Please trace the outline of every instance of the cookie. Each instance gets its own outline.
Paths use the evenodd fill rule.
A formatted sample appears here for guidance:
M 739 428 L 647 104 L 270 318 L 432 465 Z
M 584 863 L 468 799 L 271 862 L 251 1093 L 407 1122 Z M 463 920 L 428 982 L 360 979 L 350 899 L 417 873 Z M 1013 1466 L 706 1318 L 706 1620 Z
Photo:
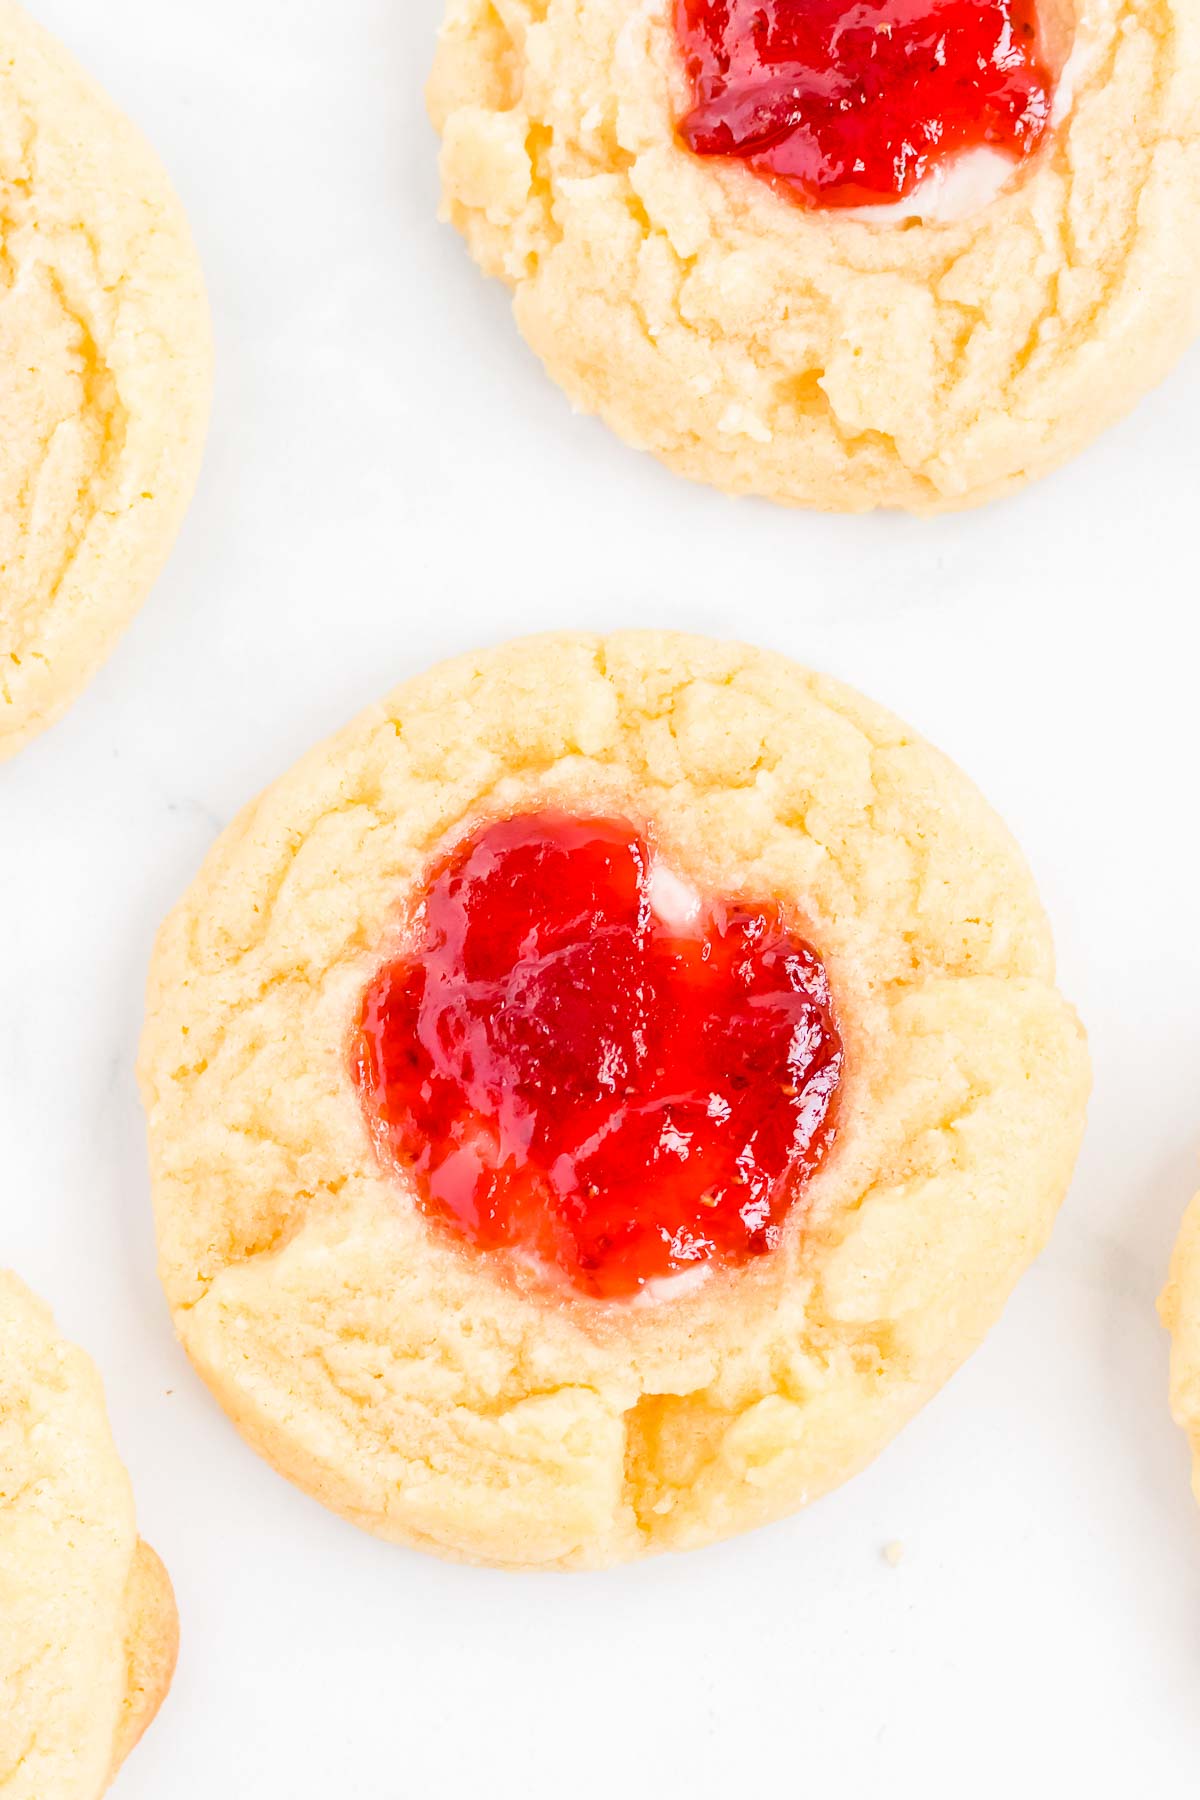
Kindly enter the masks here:
M 954 766 L 875 705 L 775 654 L 669 633 L 536 638 L 451 662 L 403 685 L 279 781 L 229 828 L 156 942 L 141 1058 L 162 1277 L 187 1354 L 247 1439 L 291 1479 L 369 1531 L 452 1557 L 512 1566 L 590 1567 L 704 1543 L 790 1512 L 858 1471 L 976 1347 L 1049 1232 L 1076 1159 L 1090 1078 L 1082 1030 L 1055 988 L 1050 934 L 1025 863 L 998 819 Z
M 0 357 L 6 370 L 0 409 L 0 759 L 15 752 L 62 713 L 101 664 L 159 574 L 197 479 L 211 390 L 210 325 L 199 265 L 182 209 L 154 152 L 64 50 L 11 0 L 0 0 Z
M 0 1792 L 6 1800 L 98 1800 L 153 1719 L 171 1683 L 179 1640 L 171 1582 L 154 1552 L 138 1538 L 129 1483 L 111 1439 L 100 1380 L 88 1357 L 59 1337 L 48 1310 L 12 1275 L 0 1271 L 0 1694 Z
M 1161 1319 L 1172 1336 L 1170 1375 L 1170 1403 L 1173 1416 L 1188 1436 L 1193 1455 L 1193 1488 L 1200 1501 L 1200 1196 L 1196 1197 L 1187 1211 L 1173 1257 L 1169 1279 L 1159 1303 Z
M 517 325 L 571 401 L 681 473 L 730 492 L 839 511 L 885 506 L 928 512 L 986 501 L 1056 467 L 1122 414 L 1169 369 L 1200 323 L 1200 46 L 1181 0 L 1081 0 L 1074 17 L 1028 0 L 988 0 L 959 12 L 994 24 L 988 47 L 995 83 L 1028 31 L 1035 46 L 1004 91 L 977 91 L 963 114 L 961 81 L 988 62 L 941 27 L 957 0 L 902 7 L 882 38 L 836 0 L 771 7 L 703 0 L 450 0 L 428 94 L 442 146 L 443 214 L 461 230 L 481 267 L 513 288 Z M 780 21 L 823 21 L 824 38 L 796 46 Z M 965 63 L 940 89 L 934 79 L 947 41 Z M 880 76 L 881 47 L 904 41 L 910 59 Z M 891 204 L 851 205 L 891 181 Z M 776 35 L 759 63 L 748 53 L 764 31 Z M 939 163 L 939 135 L 957 154 Z

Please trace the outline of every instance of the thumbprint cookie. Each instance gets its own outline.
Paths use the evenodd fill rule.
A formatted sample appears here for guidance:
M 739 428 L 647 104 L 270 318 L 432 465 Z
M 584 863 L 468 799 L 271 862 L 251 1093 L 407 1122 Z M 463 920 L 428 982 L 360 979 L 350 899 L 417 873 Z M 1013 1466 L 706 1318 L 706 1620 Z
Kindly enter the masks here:
M 1163 376 L 1200 324 L 1200 40 L 1186 0 L 653 0 L 450 0 L 428 95 L 442 143 L 443 208 L 484 270 L 512 287 L 519 329 L 573 402 L 681 473 L 736 493 L 838 511 L 889 505 L 926 513 L 996 497 L 1067 459 Z
M 1081 1027 L 1055 988 L 1051 935 L 1015 844 L 963 774 L 880 708 L 774 654 L 672 633 L 535 638 L 447 664 L 400 687 L 255 801 L 226 833 L 157 941 L 141 1059 L 162 1275 L 185 1349 L 245 1436 L 283 1472 L 337 1511 L 382 1536 L 461 1558 L 506 1565 L 594 1566 L 703 1543 L 789 1513 L 862 1468 L 978 1344 L 1047 1235 L 1072 1173 L 1090 1079 Z

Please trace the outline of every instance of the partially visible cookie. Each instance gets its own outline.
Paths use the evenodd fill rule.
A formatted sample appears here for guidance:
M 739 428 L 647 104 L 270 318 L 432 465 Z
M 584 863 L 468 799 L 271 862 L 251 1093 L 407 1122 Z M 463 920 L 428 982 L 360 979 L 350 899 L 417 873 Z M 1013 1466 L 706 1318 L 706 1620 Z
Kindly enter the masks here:
M 172 545 L 198 474 L 211 390 L 210 326 L 201 272 L 183 211 L 153 150 L 72 58 L 12 0 L 0 0 L 0 360 L 5 372 L 0 388 L 0 760 L 13 753 L 64 710 L 99 666 L 155 580 Z
M 1038 145 L 1001 183 L 963 162 L 954 205 L 946 188 L 890 206 L 806 206 L 752 167 L 755 135 L 769 149 L 772 116 L 800 105 L 772 39 L 790 17 L 838 13 L 837 6 L 720 4 L 705 0 L 449 0 L 428 96 L 442 145 L 443 214 L 463 233 L 478 264 L 512 288 L 517 326 L 572 402 L 681 473 L 731 492 L 837 511 L 895 506 L 927 513 L 994 498 L 1064 462 L 1164 375 L 1200 325 L 1200 53 L 1188 0 L 1080 0 L 1064 8 L 1038 0 L 1037 16 L 1068 12 L 1072 53 L 1045 101 L 1052 113 Z M 735 24 L 764 45 L 765 78 L 738 145 L 720 120 L 696 154 L 694 69 L 675 25 L 696 16 Z M 838 45 L 856 45 L 870 67 L 829 71 L 850 92 L 820 109 L 823 123 L 879 85 L 892 25 L 862 25 L 860 10 L 847 0 Z M 921 78 L 908 72 L 895 90 L 924 117 Z M 944 5 L 893 7 L 896 22 L 926 13 L 934 27 Z
M 1200 1501 L 1200 1195 L 1196 1196 L 1186 1214 L 1173 1257 L 1168 1282 L 1159 1302 L 1160 1316 L 1172 1336 L 1170 1375 L 1170 1400 L 1173 1417 L 1187 1434 L 1193 1451 L 1193 1488 Z
M 0 1271 L 0 1696 L 0 1797 L 4 1800 L 98 1800 L 157 1712 L 170 1685 L 177 1653 L 178 1623 L 171 1583 L 156 1554 L 138 1539 L 131 1489 L 111 1438 L 99 1376 L 87 1356 L 60 1338 L 49 1312 L 14 1276 Z

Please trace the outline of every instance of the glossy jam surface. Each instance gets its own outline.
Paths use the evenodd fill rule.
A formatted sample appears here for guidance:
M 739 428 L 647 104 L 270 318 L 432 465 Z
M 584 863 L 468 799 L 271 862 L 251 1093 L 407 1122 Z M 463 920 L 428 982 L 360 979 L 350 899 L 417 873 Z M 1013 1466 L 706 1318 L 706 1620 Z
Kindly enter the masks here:
M 1035 0 L 675 0 L 676 28 L 693 88 L 694 105 L 679 124 L 682 138 L 699 155 L 737 157 L 811 206 L 841 207 L 894 202 L 907 196 L 935 167 L 966 151 L 986 148 L 1020 158 L 1034 150 L 1050 122 L 1053 80 L 1041 43 Z
M 787 930 L 774 908 L 700 902 L 652 861 L 646 840 L 626 821 L 541 812 L 485 826 L 433 873 L 404 955 L 380 969 L 363 999 L 354 1074 L 382 1158 L 410 1173 L 424 1209 L 478 1249 L 523 1251 L 592 1296 L 629 1296 L 651 1282 L 710 1262 L 735 1263 L 772 1250 L 787 1213 L 830 1143 L 843 1054 L 825 971 L 814 950 Z

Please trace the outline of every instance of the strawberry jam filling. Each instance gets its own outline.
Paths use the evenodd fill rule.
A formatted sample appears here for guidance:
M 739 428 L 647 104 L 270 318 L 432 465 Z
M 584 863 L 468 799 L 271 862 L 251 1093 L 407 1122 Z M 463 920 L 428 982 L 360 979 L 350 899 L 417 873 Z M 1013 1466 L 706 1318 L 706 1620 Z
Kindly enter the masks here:
M 682 139 L 698 155 L 736 157 L 810 206 L 843 207 L 899 201 L 934 169 L 967 150 L 990 149 L 1020 160 L 1036 148 L 1050 122 L 1053 76 L 1039 27 L 1036 0 L 675 0 L 676 28 L 692 86 L 693 106 L 680 123 Z
M 786 927 L 776 907 L 701 901 L 653 860 L 646 838 L 624 820 L 541 812 L 483 826 L 433 872 L 402 955 L 380 968 L 364 996 L 354 1050 L 355 1078 L 380 1156 L 410 1179 L 423 1210 L 477 1249 L 522 1252 L 594 1297 L 627 1297 L 654 1280 L 712 1263 L 737 1264 L 772 1250 L 787 1215 L 831 1142 L 843 1053 L 825 970 L 814 949 Z

